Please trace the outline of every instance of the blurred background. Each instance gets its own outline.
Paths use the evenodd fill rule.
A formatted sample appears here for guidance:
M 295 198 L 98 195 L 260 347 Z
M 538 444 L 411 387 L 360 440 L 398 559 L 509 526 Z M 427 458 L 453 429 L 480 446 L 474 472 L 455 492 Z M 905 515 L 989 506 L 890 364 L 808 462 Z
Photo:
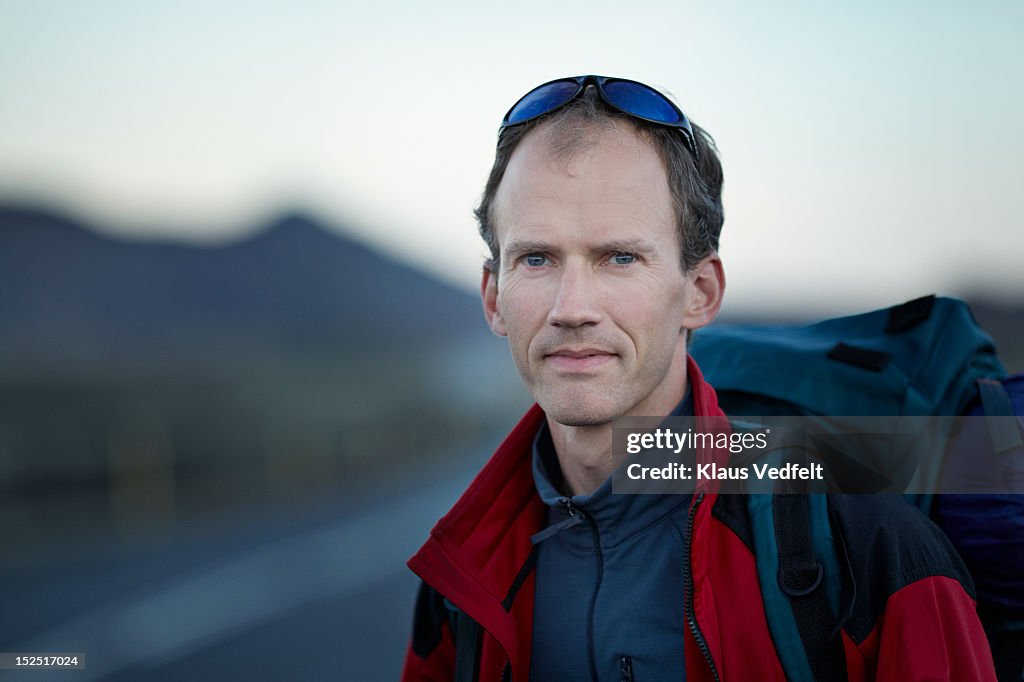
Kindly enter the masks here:
M 85 652 L 88 667 L 58 679 L 395 679 L 400 671 L 416 582 L 403 564 L 529 403 L 503 341 L 489 334 L 475 293 L 485 249 L 471 216 L 490 165 L 499 119 L 521 94 L 545 80 L 585 72 L 629 77 L 660 86 L 717 139 L 726 175 L 722 253 L 730 285 L 722 320 L 805 320 L 881 307 L 932 292 L 965 297 L 995 337 L 1009 369 L 1024 370 L 1024 197 L 1021 191 L 1024 5 L 1016 3 L 865 2 L 843 7 L 804 3 L 536 2 L 497 6 L 451 0 L 431 3 L 0 2 L 0 622 L 0 652 Z

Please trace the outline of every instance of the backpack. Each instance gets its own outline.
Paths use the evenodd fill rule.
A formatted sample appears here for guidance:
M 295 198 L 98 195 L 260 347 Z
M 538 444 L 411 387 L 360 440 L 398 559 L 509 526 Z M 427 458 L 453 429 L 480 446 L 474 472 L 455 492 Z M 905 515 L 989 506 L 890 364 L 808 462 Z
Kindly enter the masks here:
M 964 301 L 926 296 L 894 307 L 805 325 L 716 325 L 696 333 L 690 350 L 708 381 L 717 391 L 721 408 L 730 416 L 955 416 L 968 412 L 992 416 L 1024 413 L 1024 376 L 1008 380 L 990 336 L 979 327 Z M 766 614 L 787 675 L 792 679 L 844 679 L 836 615 L 839 585 L 838 560 L 830 532 L 826 499 L 821 495 L 749 495 L 750 516 L 766 527 L 756 533 L 755 544 Z M 979 609 L 993 648 L 997 670 L 1020 675 L 1024 624 L 1024 495 L 920 495 L 904 496 L 926 513 L 932 513 L 963 557 L 979 587 Z M 946 469 L 970 457 L 1015 457 L 1024 464 L 1019 431 L 1006 430 L 1007 420 L 993 420 L 992 447 L 979 454 L 975 438 L 967 445 L 967 434 L 926 433 L 915 446 L 928 453 L 947 453 Z

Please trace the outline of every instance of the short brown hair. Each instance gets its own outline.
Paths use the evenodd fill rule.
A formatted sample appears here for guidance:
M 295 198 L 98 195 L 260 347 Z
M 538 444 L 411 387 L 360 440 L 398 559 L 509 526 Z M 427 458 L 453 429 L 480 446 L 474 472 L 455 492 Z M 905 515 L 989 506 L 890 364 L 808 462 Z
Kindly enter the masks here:
M 591 86 L 576 100 L 548 115 L 501 131 L 492 168 L 480 204 L 474 211 L 479 227 L 479 233 L 489 248 L 490 258 L 484 266 L 497 274 L 500 256 L 492 214 L 492 206 L 509 161 L 514 151 L 527 134 L 541 126 L 546 126 L 550 136 L 549 141 L 555 154 L 561 156 L 570 155 L 588 143 L 587 131 L 595 126 L 612 125 L 619 120 L 628 121 L 641 137 L 655 148 L 664 162 L 677 221 L 683 271 L 688 272 L 711 251 L 717 251 L 724 215 L 721 199 L 723 175 L 714 140 L 701 127 L 692 124 L 697 160 L 687 146 L 682 135 L 675 129 L 637 119 L 612 108 L 601 99 L 595 88 Z

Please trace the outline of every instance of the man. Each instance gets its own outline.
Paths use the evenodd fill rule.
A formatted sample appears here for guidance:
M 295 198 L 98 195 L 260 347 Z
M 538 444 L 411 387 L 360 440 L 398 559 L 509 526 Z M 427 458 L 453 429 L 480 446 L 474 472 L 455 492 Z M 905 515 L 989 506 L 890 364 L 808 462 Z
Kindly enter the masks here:
M 685 351 L 690 334 L 715 319 L 726 284 L 717 248 L 722 221 L 720 165 L 711 138 L 658 91 L 635 81 L 589 76 L 548 82 L 524 96 L 504 118 L 494 166 L 476 217 L 492 255 L 483 272 L 481 290 L 485 315 L 493 332 L 508 337 L 514 361 L 536 402 L 408 565 L 423 579 L 403 679 L 558 680 L 785 680 L 783 660 L 794 657 L 769 631 L 753 550 L 756 527 L 741 498 L 699 487 L 694 495 L 612 495 L 612 420 L 632 416 L 722 416 L 715 395 Z M 939 532 L 915 511 L 898 501 L 852 501 L 835 497 L 836 534 L 853 544 L 846 567 L 856 588 L 843 598 L 842 633 L 832 638 L 825 623 L 818 629 L 829 654 L 822 661 L 806 655 L 813 676 L 886 680 L 995 678 L 983 631 L 975 615 L 969 577 Z M 701 451 L 703 461 L 719 461 L 722 453 Z

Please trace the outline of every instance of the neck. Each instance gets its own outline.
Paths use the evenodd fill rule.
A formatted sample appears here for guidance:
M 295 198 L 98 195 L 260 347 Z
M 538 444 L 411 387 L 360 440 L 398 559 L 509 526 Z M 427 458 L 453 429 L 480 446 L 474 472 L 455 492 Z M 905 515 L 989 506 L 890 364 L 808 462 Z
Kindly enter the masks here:
M 613 468 L 611 447 L 612 439 L 611 423 L 592 426 L 568 426 L 555 422 L 549 418 L 548 423 L 561 471 L 570 496 L 592 494 L 611 475 Z
M 570 426 L 559 423 L 548 417 L 548 424 L 562 474 L 570 496 L 593 494 L 611 475 L 615 466 L 612 450 L 612 431 L 615 421 L 591 426 Z M 681 379 L 673 382 L 660 394 L 651 396 L 652 400 L 646 400 L 622 416 L 668 416 L 685 395 L 688 381 L 685 369 L 685 348 L 683 352 Z

